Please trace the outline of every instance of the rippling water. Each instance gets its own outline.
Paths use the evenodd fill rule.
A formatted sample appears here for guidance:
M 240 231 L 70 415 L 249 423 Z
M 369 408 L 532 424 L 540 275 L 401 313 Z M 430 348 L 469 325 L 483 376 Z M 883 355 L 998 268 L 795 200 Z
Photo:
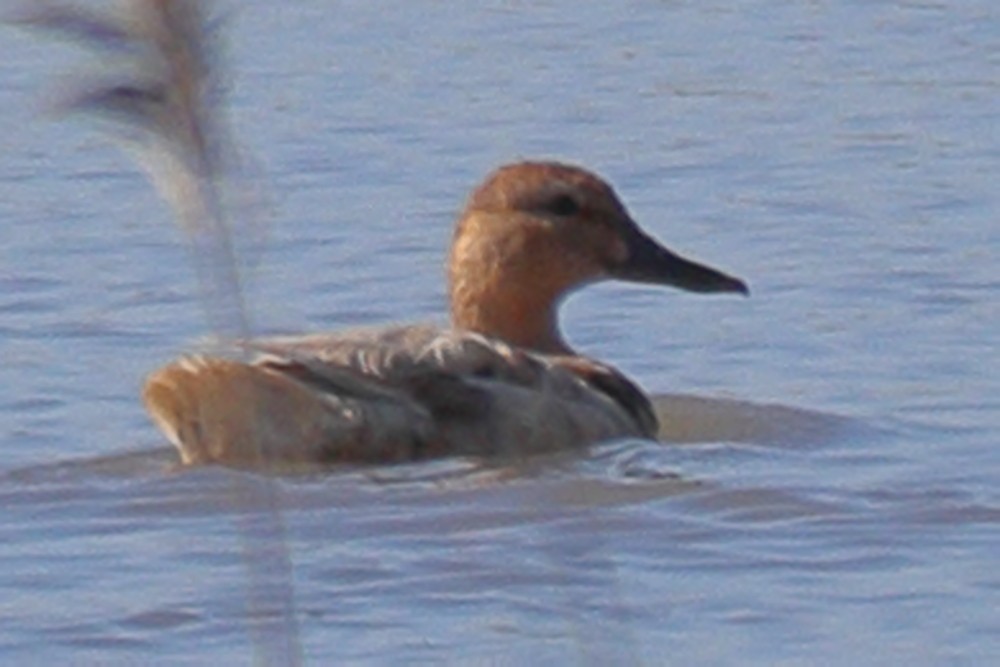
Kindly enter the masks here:
M 442 316 L 441 265 L 451 219 L 468 189 L 496 164 L 521 156 L 552 156 L 588 164 L 614 181 L 637 218 L 670 246 L 749 279 L 752 299 L 714 299 L 608 284 L 575 296 L 563 314 L 570 337 L 582 350 L 612 361 L 658 393 L 668 444 L 617 442 L 576 454 L 514 464 L 451 461 L 275 479 L 220 469 L 179 471 L 137 403 L 141 376 L 205 334 L 193 276 L 168 212 L 128 163 L 78 121 L 52 123 L 38 117 L 39 90 L 79 63 L 78 51 L 5 28 L 0 39 L 3 145 L 0 161 L 0 507 L 0 657 L 4 663 L 242 663 L 297 642 L 307 663 L 646 664 L 987 664 L 1000 660 L 998 596 L 1000 377 L 998 324 L 1000 15 L 992 2 L 679 2 L 490 4 L 469 10 L 450 3 L 244 3 L 231 23 L 237 128 L 269 181 L 274 212 L 251 296 L 263 330 L 307 330 Z M 248 616 L 279 612 L 253 597 L 284 594 L 298 628 L 269 622 L 255 642 Z M 248 559 L 281 568 L 290 560 L 294 594 L 270 585 Z

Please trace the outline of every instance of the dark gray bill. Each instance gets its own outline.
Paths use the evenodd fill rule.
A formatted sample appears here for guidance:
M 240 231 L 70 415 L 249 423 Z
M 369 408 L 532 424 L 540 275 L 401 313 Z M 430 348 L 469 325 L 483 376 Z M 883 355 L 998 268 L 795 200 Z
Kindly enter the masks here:
M 733 292 L 748 295 L 750 290 L 743 281 L 706 266 L 684 258 L 672 252 L 643 232 L 636 226 L 627 241 L 630 257 L 622 265 L 615 267 L 610 271 L 613 278 L 635 282 L 668 285 L 689 291 L 703 293 Z

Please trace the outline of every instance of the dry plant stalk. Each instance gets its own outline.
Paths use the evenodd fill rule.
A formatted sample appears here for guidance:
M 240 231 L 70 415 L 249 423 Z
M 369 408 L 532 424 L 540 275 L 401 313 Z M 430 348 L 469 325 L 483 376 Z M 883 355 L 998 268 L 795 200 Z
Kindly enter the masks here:
M 121 0 L 115 11 L 103 14 L 73 6 L 35 0 L 12 23 L 39 28 L 78 42 L 99 56 L 104 72 L 61 91 L 55 104 L 57 112 L 81 112 L 98 118 L 145 170 L 158 191 L 170 205 L 191 246 L 210 330 L 223 341 L 248 340 L 252 333 L 244 297 L 238 253 L 240 234 L 252 233 L 261 211 L 250 210 L 240 190 L 242 167 L 231 141 L 224 111 L 224 82 L 218 68 L 221 21 L 211 19 L 204 5 L 196 0 Z M 247 621 L 253 635 L 256 663 L 281 665 L 302 663 L 286 530 L 273 479 L 249 478 L 233 475 L 233 495 L 249 581 Z M 228 345 L 237 354 L 245 354 L 243 345 Z

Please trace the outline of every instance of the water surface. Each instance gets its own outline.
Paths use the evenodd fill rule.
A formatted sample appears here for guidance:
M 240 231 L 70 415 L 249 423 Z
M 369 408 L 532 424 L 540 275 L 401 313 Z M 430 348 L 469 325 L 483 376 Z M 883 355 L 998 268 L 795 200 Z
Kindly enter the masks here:
M 248 616 L 294 607 L 295 626 L 264 620 L 265 632 L 294 633 L 306 663 L 611 664 L 988 664 L 1000 658 L 997 557 L 1000 552 L 998 319 L 1000 16 L 989 2 L 639 2 L 593 7 L 558 1 L 532 6 L 498 1 L 471 10 L 446 3 L 243 3 L 231 26 L 235 122 L 268 185 L 274 212 L 250 296 L 262 331 L 298 331 L 444 316 L 442 265 L 451 220 L 469 188 L 498 163 L 531 155 L 585 163 L 613 180 L 639 222 L 671 246 L 749 280 L 752 299 L 708 298 L 644 288 L 603 285 L 571 298 L 563 317 L 570 339 L 582 350 L 617 364 L 661 398 L 667 445 L 629 441 L 529 462 L 454 461 L 275 478 L 221 469 L 180 471 L 137 403 L 142 376 L 206 333 L 188 257 L 166 209 L 128 163 L 80 121 L 57 123 L 38 117 L 39 89 L 80 64 L 77 50 L 4 28 L 2 36 L 0 209 L 0 658 L 18 664 L 245 663 L 269 649 L 280 659 L 285 646 L 273 634 L 255 642 Z M 248 562 L 256 559 L 280 569 L 289 559 L 295 599 Z M 253 602 L 268 590 L 290 598 L 274 607 Z

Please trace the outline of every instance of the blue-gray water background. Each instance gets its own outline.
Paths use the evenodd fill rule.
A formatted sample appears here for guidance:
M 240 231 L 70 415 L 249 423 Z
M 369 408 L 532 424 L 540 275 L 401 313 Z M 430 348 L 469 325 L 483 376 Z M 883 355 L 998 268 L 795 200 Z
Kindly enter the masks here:
M 990 664 L 1000 660 L 1000 300 L 1000 11 L 993 0 L 776 2 L 750 1 L 579 3 L 243 2 L 229 25 L 235 129 L 267 185 L 272 216 L 249 294 L 263 331 L 310 331 L 389 321 L 444 318 L 443 259 L 453 217 L 468 190 L 493 166 L 518 157 L 556 157 L 588 165 L 613 180 L 638 221 L 671 246 L 749 280 L 752 299 L 706 297 L 604 284 L 573 297 L 563 312 L 568 335 L 581 350 L 619 365 L 652 392 L 692 395 L 709 416 L 693 416 L 693 444 L 618 443 L 550 461 L 500 470 L 464 461 L 266 481 L 217 468 L 177 474 L 136 397 L 143 375 L 205 334 L 193 271 L 168 211 L 130 164 L 82 121 L 55 122 L 38 112 L 42 92 L 82 65 L 79 50 L 5 27 L 0 36 L 0 662 L 15 664 L 247 664 L 257 650 L 247 630 L 248 546 L 240 518 L 258 511 L 233 496 L 234 487 L 273 484 L 286 526 L 302 652 L 310 664 L 436 662 L 463 664 Z

